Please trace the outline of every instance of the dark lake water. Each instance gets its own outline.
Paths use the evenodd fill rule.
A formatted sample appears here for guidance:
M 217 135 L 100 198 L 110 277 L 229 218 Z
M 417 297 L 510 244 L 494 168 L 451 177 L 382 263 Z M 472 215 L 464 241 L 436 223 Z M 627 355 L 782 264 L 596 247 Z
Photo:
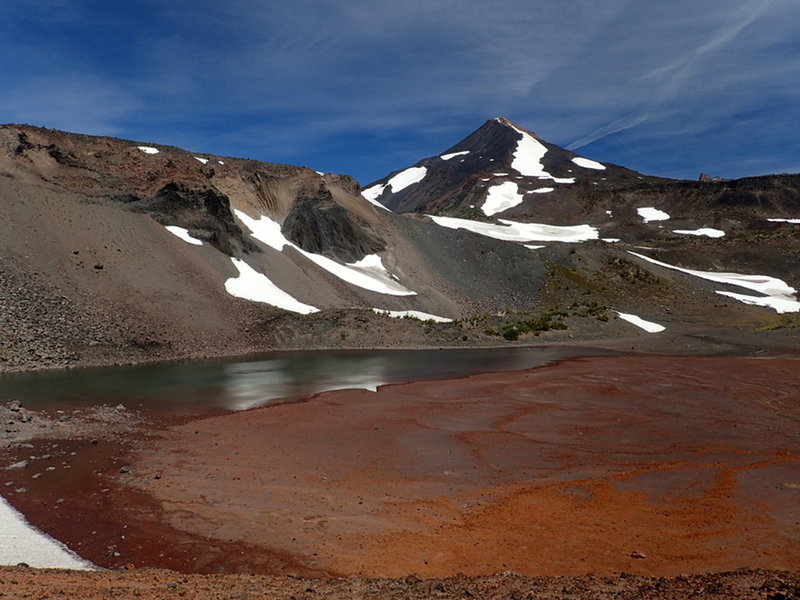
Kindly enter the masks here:
M 322 391 L 351 388 L 369 388 L 388 383 L 457 377 L 483 372 L 516 370 L 539 366 L 560 358 L 594 353 L 585 349 L 547 347 L 541 348 L 320 352 L 280 352 L 244 359 L 202 360 L 130 366 L 43 371 L 0 375 L 0 400 L 17 400 L 30 409 L 54 409 L 104 404 L 115 404 L 173 413 L 200 413 L 215 410 L 243 410 L 287 399 L 299 399 Z

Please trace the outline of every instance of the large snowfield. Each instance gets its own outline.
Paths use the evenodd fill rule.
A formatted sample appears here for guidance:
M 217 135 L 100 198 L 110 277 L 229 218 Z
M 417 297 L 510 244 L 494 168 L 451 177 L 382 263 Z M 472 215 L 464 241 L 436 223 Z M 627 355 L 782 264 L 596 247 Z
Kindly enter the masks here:
M 499 220 L 500 224 L 496 224 L 457 218 L 428 215 L 434 222 L 441 226 L 453 229 L 465 229 L 481 235 L 501 240 L 524 243 L 524 242 L 543 241 L 578 242 L 589 240 L 598 239 L 598 230 L 590 225 L 559 226 L 533 223 L 521 223 L 503 219 Z
M 726 273 L 694 270 L 679 267 L 630 251 L 629 253 L 641 259 L 662 267 L 678 271 L 711 281 L 746 288 L 760 293 L 764 296 L 755 296 L 725 291 L 717 291 L 718 294 L 730 297 L 747 304 L 757 305 L 771 308 L 779 313 L 800 312 L 800 305 L 795 296 L 796 290 L 783 281 L 773 277 L 761 275 L 750 275 L 735 273 Z
M 237 297 L 253 301 L 265 303 L 294 312 L 305 314 L 318 312 L 318 308 L 302 303 L 278 287 L 264 275 L 256 271 L 244 261 L 236 258 L 230 259 L 239 272 L 238 277 L 228 279 L 225 283 L 225 288 L 228 293 Z
M 670 216 L 669 214 L 653 207 L 641 207 L 636 209 L 638 213 L 645 223 L 648 223 L 654 221 L 669 220 Z
M 706 228 L 700 228 L 693 230 L 673 230 L 673 233 L 684 235 L 703 236 L 714 238 L 719 238 L 725 236 L 725 232 L 721 230 L 710 228 L 704 227 Z
M 282 233 L 280 224 L 265 215 L 261 215 L 258 219 L 254 219 L 242 211 L 234 210 L 236 217 L 252 232 L 252 236 L 276 250 L 281 252 L 286 247 L 292 248 L 323 269 L 345 282 L 368 290 L 384 294 L 400 296 L 415 295 L 416 293 L 397 282 L 384 266 L 381 259 L 376 255 L 370 255 L 355 263 L 341 264 L 327 257 L 304 250 L 287 239 Z
M 548 151 L 547 147 L 531 135 L 524 131 L 512 126 L 521 136 L 515 151 L 511 167 L 524 176 L 532 177 L 536 177 L 540 179 L 550 179 L 557 183 L 570 184 L 575 182 L 575 178 L 559 178 L 554 176 L 547 171 L 543 165 L 542 160 Z
M 365 189 L 361 192 L 364 197 L 374 204 L 383 207 L 377 200 L 383 193 L 386 188 L 389 188 L 392 193 L 397 193 L 408 187 L 421 181 L 427 173 L 427 167 L 411 167 L 398 173 L 388 180 L 386 184 L 382 185 L 376 185 Z M 448 156 L 451 158 L 459 153 Z

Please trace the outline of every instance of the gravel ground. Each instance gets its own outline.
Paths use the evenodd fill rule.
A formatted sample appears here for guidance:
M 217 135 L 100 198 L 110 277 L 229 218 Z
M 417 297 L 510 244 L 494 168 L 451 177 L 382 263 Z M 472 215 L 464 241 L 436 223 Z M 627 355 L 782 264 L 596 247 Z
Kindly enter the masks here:
M 323 598 L 334 600 L 357 599 L 365 600 L 480 599 L 546 600 L 565 599 L 622 600 L 725 599 L 750 600 L 792 600 L 800 598 L 800 573 L 754 570 L 663 578 L 622 575 L 610 577 L 597 576 L 528 578 L 510 572 L 475 578 L 460 576 L 438 579 L 420 579 L 412 575 L 401 579 L 375 579 L 354 577 L 345 579 L 309 579 L 247 575 L 183 575 L 168 571 L 150 569 L 106 572 L 75 572 L 55 570 L 38 570 L 21 567 L 0 568 L 0 598 L 26 599 L 74 598 L 84 600 L 119 598 L 230 600 L 312 600 Z

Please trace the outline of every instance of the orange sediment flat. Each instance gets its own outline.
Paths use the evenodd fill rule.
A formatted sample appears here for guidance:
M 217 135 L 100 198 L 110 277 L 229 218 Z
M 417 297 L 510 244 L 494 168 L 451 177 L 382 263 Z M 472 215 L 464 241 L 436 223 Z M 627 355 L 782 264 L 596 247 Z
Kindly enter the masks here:
M 376 392 L 345 390 L 324 393 L 304 401 L 166 425 L 126 444 L 72 440 L 73 469 L 13 482 L 29 490 L 12 498 L 32 522 L 98 564 L 165 567 L 187 572 L 249 572 L 306 575 L 428 576 L 477 575 L 508 570 L 531 576 L 630 573 L 665 576 L 740 568 L 800 568 L 800 358 L 606 356 L 572 359 L 532 370 L 384 386 Z M 41 455 L 48 449 L 37 446 L 20 452 Z
M 629 572 L 665 575 L 742 567 L 800 568 L 800 448 L 797 432 L 800 415 L 800 360 L 794 358 L 594 357 L 571 360 L 523 372 L 485 374 L 464 379 L 385 386 L 376 393 L 358 390 L 324 393 L 304 402 L 215 417 L 173 427 L 155 448 L 141 452 L 135 464 L 137 478 L 128 480 L 161 504 L 161 518 L 171 527 L 203 538 L 274 550 L 312 571 L 383 576 L 473 574 L 510 570 L 530 575 Z

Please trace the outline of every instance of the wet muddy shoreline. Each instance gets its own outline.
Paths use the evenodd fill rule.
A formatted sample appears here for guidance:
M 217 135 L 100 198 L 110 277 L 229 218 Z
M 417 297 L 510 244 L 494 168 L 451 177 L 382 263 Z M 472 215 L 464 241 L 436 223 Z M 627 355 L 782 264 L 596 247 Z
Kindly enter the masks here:
M 15 473 L 14 485 L 29 489 L 9 498 L 31 521 L 103 567 L 154 566 L 199 573 L 248 572 L 303 575 L 440 576 L 463 572 L 471 577 L 509 569 L 529 576 L 627 572 L 662 576 L 750 567 L 799 569 L 800 532 L 794 511 L 798 492 L 798 364 L 797 358 L 599 356 L 564 360 L 531 370 L 384 386 L 378 392 L 343 390 L 319 394 L 304 402 L 130 429 L 112 440 L 34 441 L 34 448 L 17 448 L 14 458 L 43 455 L 52 442 L 75 453 L 67 486 L 48 474 L 32 481 L 30 468 Z

